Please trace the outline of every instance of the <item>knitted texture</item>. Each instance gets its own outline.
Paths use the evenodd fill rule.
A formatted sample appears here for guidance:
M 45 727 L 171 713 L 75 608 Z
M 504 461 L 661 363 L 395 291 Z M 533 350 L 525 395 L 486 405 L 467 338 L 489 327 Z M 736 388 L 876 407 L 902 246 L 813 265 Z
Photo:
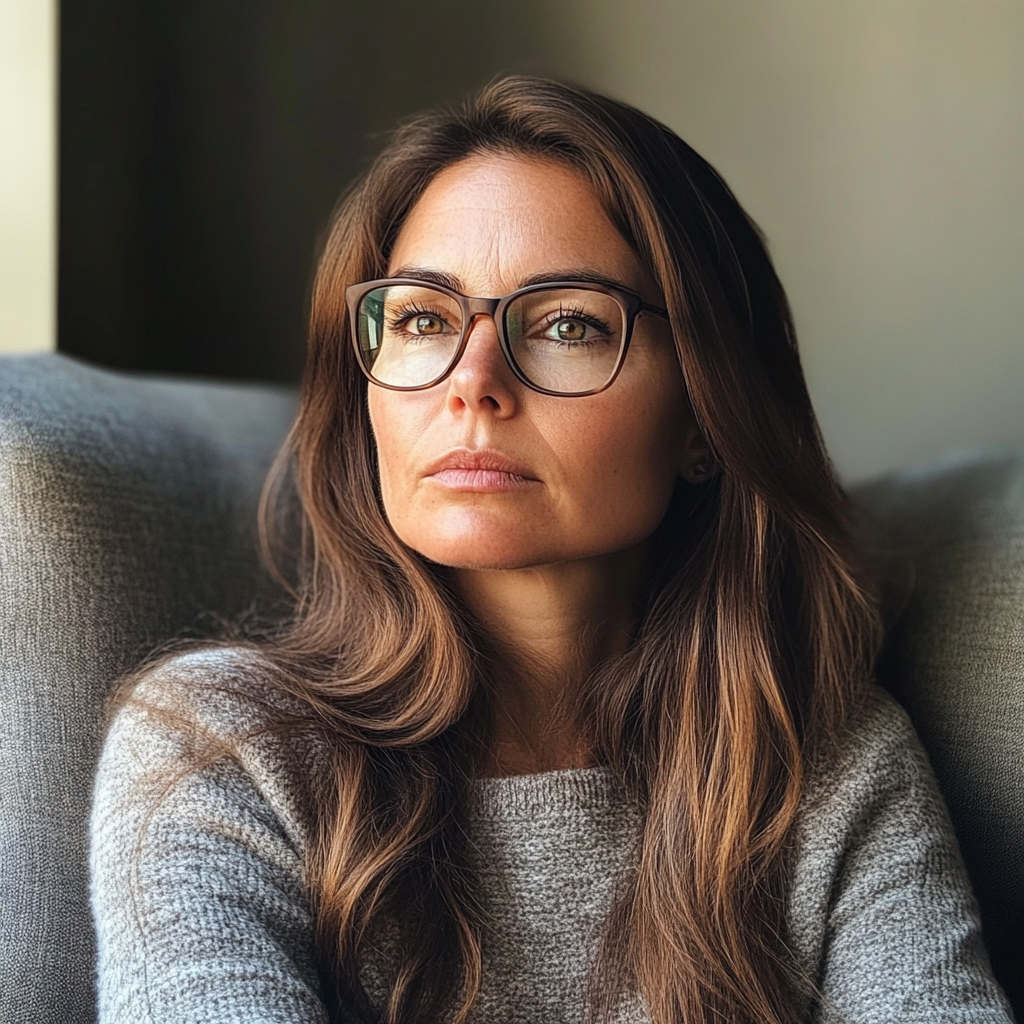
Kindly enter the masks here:
M 95 1024 L 94 945 L 88 902 L 87 823 L 95 770 L 103 739 L 102 707 L 111 682 L 131 669 L 143 655 L 172 636 L 217 633 L 255 607 L 274 622 L 276 589 L 261 565 L 255 541 L 256 510 L 263 480 L 294 415 L 295 395 L 283 388 L 167 379 L 97 369 L 58 353 L 0 356 L 0 1023 Z
M 312 916 L 303 867 L 311 832 L 318 754 L 314 741 L 250 735 L 266 720 L 268 706 L 288 709 L 257 654 L 212 649 L 179 658 L 150 674 L 112 724 L 100 761 L 91 826 L 91 898 L 98 939 L 99 1024 L 130 1021 L 140 1024 L 320 1024 L 328 1019 L 317 980 Z M 869 694 L 833 758 L 810 775 L 793 840 L 793 866 L 787 913 L 790 942 L 799 964 L 821 993 L 805 1012 L 808 1021 L 919 1024 L 1005 1024 L 1013 1018 L 989 971 L 973 899 L 943 803 L 912 727 L 893 699 L 876 689 Z M 470 809 L 470 835 L 489 923 L 485 938 L 483 988 L 471 1019 L 480 1024 L 569 1024 L 584 1019 L 584 987 L 616 881 L 636 837 L 640 816 L 604 769 L 595 768 L 475 782 Z M 390 967 L 384 955 L 366 965 L 364 981 L 372 1000 L 383 1001 Z M 617 1024 L 649 1021 L 639 997 L 621 1005 Z M 235 754 L 196 768 L 211 742 L 227 744 Z

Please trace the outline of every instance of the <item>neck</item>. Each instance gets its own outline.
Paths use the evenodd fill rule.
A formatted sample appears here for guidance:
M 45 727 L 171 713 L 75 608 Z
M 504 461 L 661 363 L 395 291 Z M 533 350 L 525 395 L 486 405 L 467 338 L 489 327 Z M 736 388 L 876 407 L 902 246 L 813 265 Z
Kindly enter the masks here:
M 634 625 L 633 604 L 643 564 L 644 549 L 639 547 L 607 556 L 515 570 L 455 570 L 456 585 L 465 603 L 490 637 L 500 657 L 499 676 L 494 682 L 494 738 L 484 774 L 511 775 L 591 765 L 590 751 L 575 713 L 575 696 L 579 686 L 600 663 L 625 651 Z

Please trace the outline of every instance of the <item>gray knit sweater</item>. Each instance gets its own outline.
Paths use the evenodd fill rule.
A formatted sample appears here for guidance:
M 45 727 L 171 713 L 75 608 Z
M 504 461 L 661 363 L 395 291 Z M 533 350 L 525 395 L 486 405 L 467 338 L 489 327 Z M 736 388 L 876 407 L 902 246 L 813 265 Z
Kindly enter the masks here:
M 267 736 L 242 742 L 238 755 L 195 772 L 192 763 L 196 733 L 159 714 L 129 705 L 114 720 L 99 765 L 92 822 L 92 902 L 98 937 L 99 1024 L 311 1024 L 326 1021 L 314 960 L 311 912 L 304 883 L 303 858 L 310 835 L 309 794 L 316 778 L 317 750 Z M 824 997 L 806 1008 L 808 1021 L 1006 1024 L 1011 1015 L 989 971 L 973 900 L 943 804 L 911 725 L 892 700 L 877 690 L 871 694 L 833 761 L 810 778 L 796 831 L 788 917 L 791 948 Z M 570 1024 L 583 1020 L 583 988 L 617 874 L 636 834 L 639 816 L 604 770 L 594 768 L 476 781 L 470 820 L 471 838 L 492 925 L 486 939 L 483 989 L 472 1018 L 481 1024 Z M 205 734 L 230 741 L 256 727 L 277 697 L 256 654 L 223 649 L 184 656 L 155 671 L 141 685 L 138 698 L 194 720 Z M 369 962 L 364 981 L 372 998 L 383 999 L 388 964 Z M 621 1024 L 649 1020 L 639 998 L 622 1003 Z

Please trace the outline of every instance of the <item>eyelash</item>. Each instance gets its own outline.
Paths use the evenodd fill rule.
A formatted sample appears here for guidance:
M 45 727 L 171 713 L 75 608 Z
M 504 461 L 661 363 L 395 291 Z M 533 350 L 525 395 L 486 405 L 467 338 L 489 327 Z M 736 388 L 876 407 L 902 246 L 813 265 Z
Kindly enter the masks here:
M 421 316 L 427 316 L 434 317 L 443 323 L 447 324 L 447 320 L 441 313 L 415 304 L 404 307 L 387 321 L 387 326 L 392 330 L 399 330 L 412 319 Z
M 588 314 L 580 308 L 576 310 L 560 310 L 556 313 L 549 314 L 545 319 L 545 326 L 549 327 L 563 320 L 577 320 L 605 333 L 609 331 L 608 324 Z

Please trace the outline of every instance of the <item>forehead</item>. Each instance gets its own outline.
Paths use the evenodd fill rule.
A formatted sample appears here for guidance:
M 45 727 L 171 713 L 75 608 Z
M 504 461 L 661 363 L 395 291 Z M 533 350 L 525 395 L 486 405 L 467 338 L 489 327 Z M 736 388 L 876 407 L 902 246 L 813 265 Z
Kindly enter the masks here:
M 611 222 L 591 185 L 582 175 L 562 163 L 535 157 L 475 155 L 449 167 L 437 175 L 413 207 L 398 236 L 391 257 L 389 273 L 412 268 L 439 270 L 459 278 L 468 293 L 479 295 L 499 295 L 520 287 L 523 281 L 538 274 L 576 269 L 619 281 L 639 292 L 647 277 L 635 253 Z

